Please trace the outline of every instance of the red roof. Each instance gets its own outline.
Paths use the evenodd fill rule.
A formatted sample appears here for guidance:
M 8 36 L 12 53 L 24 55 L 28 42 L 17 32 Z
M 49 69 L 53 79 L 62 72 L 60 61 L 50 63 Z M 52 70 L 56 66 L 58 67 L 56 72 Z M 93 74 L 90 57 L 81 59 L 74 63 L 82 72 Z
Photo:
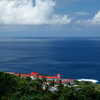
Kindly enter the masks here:
M 32 72 L 31 75 L 38 75 L 40 74 L 36 72 Z
M 34 72 L 33 72 L 30 74 L 17 73 L 8 72 L 9 74 L 13 74 L 17 76 L 24 77 L 29 77 L 33 76 L 37 78 L 41 78 L 54 79 L 61 79 L 60 74 L 57 74 L 57 76 L 45 76 L 38 74 L 40 73 Z M 73 82 L 75 80 L 73 79 L 65 79 L 61 81 L 62 83 L 66 83 Z M 55 83 L 59 83 L 60 81 L 55 81 Z
M 17 76 L 26 77 L 30 77 L 32 75 L 28 74 L 14 74 Z
M 38 78 L 46 78 L 46 76 L 39 75 Z
M 57 76 L 46 76 L 40 75 L 40 74 L 36 72 L 32 72 L 31 74 L 27 74 L 19 73 L 13 73 L 17 76 L 25 77 L 29 77 L 33 76 L 38 78 L 42 78 L 53 79 L 61 79 L 60 74 L 57 74 Z M 69 82 L 74 80 L 72 79 L 67 79 L 63 80 L 63 82 Z
M 46 76 L 46 78 L 51 79 L 58 79 L 58 77 L 56 76 Z

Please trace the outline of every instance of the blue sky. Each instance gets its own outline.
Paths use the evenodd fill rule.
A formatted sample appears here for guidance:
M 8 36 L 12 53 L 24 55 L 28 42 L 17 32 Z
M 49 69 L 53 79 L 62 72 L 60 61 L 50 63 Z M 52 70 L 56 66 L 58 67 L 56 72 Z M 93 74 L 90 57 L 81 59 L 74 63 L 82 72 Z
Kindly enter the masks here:
M 58 1 L 52 0 L 37 0 L 32 2 L 31 0 L 19 0 L 21 2 L 18 2 L 18 0 L 13 0 L 11 2 L 8 0 L 2 0 L 4 1 L 0 1 L 0 37 L 99 37 L 100 35 L 100 0 L 56 0 Z
M 58 8 L 61 9 L 63 9 L 67 11 L 65 12 L 69 12 L 69 13 L 74 11 L 75 12 L 80 11 L 84 11 L 88 12 L 86 11 L 94 12 L 99 10 L 100 8 L 100 1 L 98 0 L 65 0 L 61 1 L 59 0 L 58 4 Z

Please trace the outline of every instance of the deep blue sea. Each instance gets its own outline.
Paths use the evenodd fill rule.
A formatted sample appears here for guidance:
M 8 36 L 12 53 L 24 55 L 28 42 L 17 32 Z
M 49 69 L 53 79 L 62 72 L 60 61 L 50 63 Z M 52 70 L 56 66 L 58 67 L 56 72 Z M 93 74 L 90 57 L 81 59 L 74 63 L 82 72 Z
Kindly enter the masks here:
M 88 78 L 100 80 L 100 38 L 27 38 L 22 38 L 16 39 L 17 38 L 13 39 L 1 39 L 0 42 L 0 71 L 19 72 L 27 73 L 32 72 L 38 72 L 42 74 L 45 74 L 54 75 L 58 73 L 62 73 L 62 77 L 71 78 L 76 78 L 74 79 L 83 78 Z

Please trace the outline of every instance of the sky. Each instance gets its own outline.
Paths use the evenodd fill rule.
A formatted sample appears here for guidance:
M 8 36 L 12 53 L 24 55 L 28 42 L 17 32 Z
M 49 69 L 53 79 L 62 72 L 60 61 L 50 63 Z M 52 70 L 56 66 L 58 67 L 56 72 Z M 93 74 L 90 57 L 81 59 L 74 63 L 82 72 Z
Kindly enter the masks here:
M 100 0 L 0 0 L 0 37 L 100 37 Z

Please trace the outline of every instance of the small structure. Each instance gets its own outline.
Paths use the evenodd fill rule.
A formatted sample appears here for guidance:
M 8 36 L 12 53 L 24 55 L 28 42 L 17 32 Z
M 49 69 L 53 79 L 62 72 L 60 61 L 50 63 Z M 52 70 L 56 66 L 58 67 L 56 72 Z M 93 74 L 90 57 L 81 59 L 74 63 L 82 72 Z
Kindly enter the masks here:
M 49 89 L 48 90 L 53 93 L 58 91 L 58 88 L 56 87 L 49 87 Z
M 61 78 L 61 74 L 57 74 L 56 76 L 47 76 L 41 75 L 41 74 L 36 72 L 26 73 L 14 73 L 10 72 L 12 73 L 9 72 L 9 74 L 13 74 L 19 77 L 21 77 L 25 78 L 29 77 L 33 80 L 40 79 L 46 79 L 48 84 L 50 83 L 59 84 L 69 84 L 74 82 L 74 79 L 63 79 Z

